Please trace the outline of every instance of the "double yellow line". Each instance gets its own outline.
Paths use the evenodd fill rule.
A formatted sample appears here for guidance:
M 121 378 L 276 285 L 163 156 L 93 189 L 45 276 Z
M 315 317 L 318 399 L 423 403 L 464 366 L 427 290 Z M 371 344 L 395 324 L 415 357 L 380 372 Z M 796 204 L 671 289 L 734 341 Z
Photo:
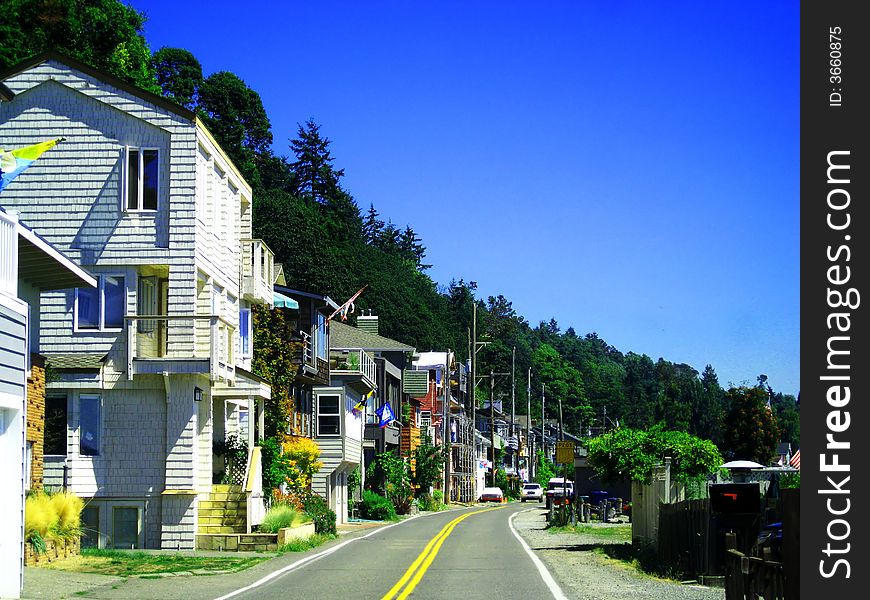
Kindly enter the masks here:
M 442 529 L 428 544 L 407 570 L 399 581 L 383 596 L 381 600 L 403 600 L 411 594 L 428 569 L 438 553 L 442 544 L 460 522 L 472 515 L 499 509 L 504 507 L 495 507 L 466 513 L 454 519 L 445 525 Z

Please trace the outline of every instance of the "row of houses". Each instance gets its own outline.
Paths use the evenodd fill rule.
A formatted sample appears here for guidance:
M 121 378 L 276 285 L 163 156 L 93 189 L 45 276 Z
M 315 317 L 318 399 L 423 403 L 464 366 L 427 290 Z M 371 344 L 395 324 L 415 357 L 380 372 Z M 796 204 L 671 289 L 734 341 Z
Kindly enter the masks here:
M 313 480 L 313 490 L 325 497 L 341 521 L 348 520 L 349 474 L 385 450 L 409 455 L 425 435 L 451 449 L 442 488 L 455 501 L 475 501 L 493 457 L 488 421 L 472 417 L 469 367 L 448 351 L 427 352 L 380 335 L 377 315 L 360 315 L 353 326 L 331 318 L 340 305 L 328 296 L 288 285 L 268 245 L 252 236 L 252 189 L 195 113 L 64 56 L 47 52 L 0 73 L 0 139 L 4 148 L 22 148 L 51 139 L 63 140 L 1 192 L 3 230 L 2 349 L 0 353 L 0 432 L 3 480 L 20 480 L 21 486 L 3 492 L 3 507 L 21 515 L 25 489 L 68 489 L 87 500 L 82 523 L 97 547 L 195 549 L 203 536 L 250 532 L 263 516 L 265 496 L 260 483 L 261 458 L 256 443 L 264 434 L 264 402 L 271 398 L 270 384 L 252 372 L 254 306 L 284 311 L 295 335 L 291 348 L 298 370 L 290 392 L 295 401 L 287 433 L 316 440 L 324 466 Z M 509 443 L 520 427 L 496 410 L 500 445 L 508 445 L 506 464 L 516 469 L 528 443 Z M 222 451 L 230 440 L 247 442 L 248 460 L 231 465 Z M 0 544 L 21 549 L 21 519 L 3 523 L 15 536 L 0 534 Z M 385 424 L 377 413 L 388 403 L 396 416 Z

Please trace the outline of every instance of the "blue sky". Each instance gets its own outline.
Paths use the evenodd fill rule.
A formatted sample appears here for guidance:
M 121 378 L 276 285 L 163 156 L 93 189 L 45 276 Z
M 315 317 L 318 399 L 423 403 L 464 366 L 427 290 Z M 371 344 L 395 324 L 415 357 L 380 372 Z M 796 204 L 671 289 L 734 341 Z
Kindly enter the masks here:
M 580 335 L 592 331 L 619 349 L 690 364 L 699 370 L 712 363 L 722 384 L 752 382 L 763 372 L 778 392 L 799 392 L 799 11 L 797 2 L 253 2 L 240 11 L 238 2 L 132 0 L 148 17 L 145 32 L 152 50 L 165 46 L 188 48 L 201 62 L 206 75 L 224 69 L 235 73 L 260 94 L 272 123 L 276 152 L 287 155 L 298 124 L 312 117 L 331 140 L 337 166 L 346 170 L 344 184 L 365 212 L 370 204 L 400 227 L 411 224 L 427 245 L 431 276 L 442 285 L 457 277 L 478 282 L 480 295 L 504 294 L 532 325 L 555 317 L 563 331 L 572 325 Z

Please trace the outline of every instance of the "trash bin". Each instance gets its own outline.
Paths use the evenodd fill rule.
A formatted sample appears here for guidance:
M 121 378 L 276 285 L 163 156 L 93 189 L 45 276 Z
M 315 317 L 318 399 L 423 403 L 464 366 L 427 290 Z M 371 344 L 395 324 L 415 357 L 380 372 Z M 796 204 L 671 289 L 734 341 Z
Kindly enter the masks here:
M 606 491 L 600 490 L 590 491 L 590 503 L 594 506 L 599 506 L 603 500 L 607 499 L 610 494 Z

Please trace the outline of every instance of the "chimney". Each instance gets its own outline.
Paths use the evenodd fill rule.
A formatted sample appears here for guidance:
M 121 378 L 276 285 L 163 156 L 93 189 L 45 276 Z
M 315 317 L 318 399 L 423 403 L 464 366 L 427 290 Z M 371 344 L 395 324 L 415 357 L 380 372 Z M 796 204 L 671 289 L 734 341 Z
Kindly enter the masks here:
M 366 315 L 359 315 L 357 318 L 357 328 L 372 334 L 378 334 L 378 317 L 370 314 Z

